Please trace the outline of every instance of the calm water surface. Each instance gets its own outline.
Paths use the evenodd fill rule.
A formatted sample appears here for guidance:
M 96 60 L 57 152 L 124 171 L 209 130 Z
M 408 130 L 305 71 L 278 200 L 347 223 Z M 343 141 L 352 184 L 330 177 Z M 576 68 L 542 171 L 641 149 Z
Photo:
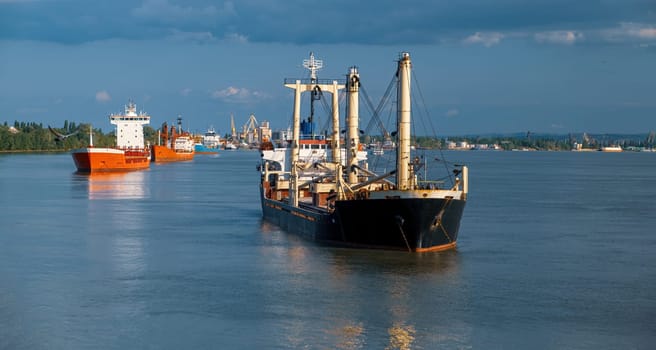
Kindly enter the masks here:
M 471 191 L 461 228 L 459 245 L 456 251 L 416 255 L 405 253 L 319 247 L 262 222 L 257 192 L 257 152 L 235 152 L 198 157 L 192 162 L 151 166 L 150 170 L 119 175 L 89 177 L 75 174 L 70 154 L 0 154 L 0 349 L 417 349 L 650 349 L 656 342 L 656 153 L 453 152 L 446 158 L 470 165 Z

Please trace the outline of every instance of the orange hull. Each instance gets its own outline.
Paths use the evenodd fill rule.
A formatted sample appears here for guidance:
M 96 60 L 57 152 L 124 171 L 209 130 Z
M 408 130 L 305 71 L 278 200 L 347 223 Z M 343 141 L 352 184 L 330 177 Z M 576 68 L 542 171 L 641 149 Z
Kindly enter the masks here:
M 144 169 L 148 168 L 150 164 L 150 153 L 146 150 L 125 150 L 110 148 L 90 148 L 75 149 L 72 154 L 78 172 L 90 173 L 107 172 L 123 172 Z
M 165 146 L 157 145 L 152 145 L 151 148 L 151 153 L 153 162 L 169 162 L 186 161 L 193 160 L 195 152 L 176 151 L 169 148 Z

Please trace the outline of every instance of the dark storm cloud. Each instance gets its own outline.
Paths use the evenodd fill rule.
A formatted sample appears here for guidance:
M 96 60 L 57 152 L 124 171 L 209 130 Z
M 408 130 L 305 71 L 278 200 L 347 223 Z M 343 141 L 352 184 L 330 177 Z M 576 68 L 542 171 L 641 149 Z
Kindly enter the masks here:
M 235 2 L 158 0 L 101 2 L 75 0 L 53 1 L 0 1 L 0 38 L 10 40 L 35 40 L 72 44 L 111 39 L 124 39 L 135 40 L 180 37 L 220 40 L 235 37 L 257 43 L 328 44 L 429 44 L 452 40 L 458 41 L 476 32 L 528 33 L 557 30 L 606 30 L 624 23 L 656 23 L 656 6 L 652 0 L 596 1 L 545 0 L 529 1 L 510 0 L 410 1 L 325 1 L 321 2 L 248 0 Z

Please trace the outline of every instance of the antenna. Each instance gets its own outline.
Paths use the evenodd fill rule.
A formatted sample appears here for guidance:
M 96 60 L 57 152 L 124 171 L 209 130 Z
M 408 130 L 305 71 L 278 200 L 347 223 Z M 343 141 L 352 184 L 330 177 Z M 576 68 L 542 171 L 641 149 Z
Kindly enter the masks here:
M 311 78 L 312 82 L 315 82 L 317 79 L 316 72 L 323 67 L 323 62 L 324 61 L 315 59 L 314 56 L 313 52 L 310 52 L 310 58 L 308 59 L 303 60 L 303 66 L 308 69 L 310 70 Z

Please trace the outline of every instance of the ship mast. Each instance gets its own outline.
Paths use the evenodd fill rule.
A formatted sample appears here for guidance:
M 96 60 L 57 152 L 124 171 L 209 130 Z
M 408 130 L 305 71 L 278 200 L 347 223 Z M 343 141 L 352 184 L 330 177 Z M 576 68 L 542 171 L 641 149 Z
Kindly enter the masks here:
M 332 100 L 333 138 L 332 142 L 333 152 L 333 161 L 340 165 L 339 119 L 338 96 L 339 90 L 346 87 L 335 80 L 329 83 L 325 84 L 318 80 L 316 73 L 323 65 L 322 61 L 315 59 L 313 53 L 310 53 L 310 58 L 303 62 L 305 68 L 310 70 L 311 79 L 303 81 L 299 79 L 292 82 L 285 81 L 284 86 L 294 90 L 293 132 L 292 133 L 291 169 L 289 198 L 291 206 L 298 206 L 298 170 L 297 165 L 299 157 L 300 123 L 300 116 L 301 96 L 302 92 L 317 92 L 326 91 L 332 94 Z M 338 175 L 341 174 L 338 165 Z
M 317 80 L 317 71 L 323 67 L 323 61 L 321 60 L 315 59 L 313 52 L 310 52 L 310 58 L 303 61 L 303 66 L 310 71 L 310 84 L 316 84 Z M 314 102 L 321 99 L 321 91 L 319 87 L 315 86 L 311 92 L 310 105 L 310 115 L 308 118 L 308 123 L 310 130 L 310 135 L 313 140 L 314 138 L 314 117 L 315 111 Z
M 403 52 L 398 63 L 397 79 L 398 79 L 397 99 L 398 103 L 397 118 L 397 128 L 398 140 L 396 161 L 397 169 L 396 181 L 398 190 L 407 190 L 411 188 L 409 167 L 410 157 L 411 105 L 410 89 L 411 67 L 410 53 Z
M 359 147 L 359 132 L 358 127 L 359 119 L 359 90 L 360 82 L 357 67 L 354 66 L 350 68 L 349 74 L 347 76 L 348 105 L 347 114 L 347 124 L 348 130 L 346 144 L 348 148 L 347 155 L 347 160 L 348 182 L 350 185 L 357 183 L 358 178 L 357 167 L 357 154 Z

